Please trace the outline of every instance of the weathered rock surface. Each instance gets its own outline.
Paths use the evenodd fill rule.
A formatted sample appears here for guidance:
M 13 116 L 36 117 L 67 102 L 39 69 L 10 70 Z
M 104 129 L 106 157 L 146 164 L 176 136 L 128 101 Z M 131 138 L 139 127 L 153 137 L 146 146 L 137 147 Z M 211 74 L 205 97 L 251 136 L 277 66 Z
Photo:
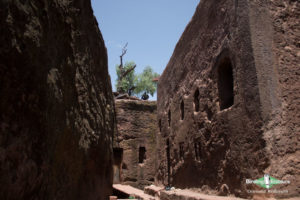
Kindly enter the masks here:
M 0 199 L 106 199 L 112 189 L 112 143 L 114 119 L 113 99 L 107 65 L 107 54 L 102 37 L 93 14 L 90 1 L 85 0 L 69 1 L 60 0 L 48 1 L 39 0 L 25 1 L 18 1 L 6 0 L 0 2 L 0 95 Z
M 273 194 L 277 197 L 292 197 L 299 196 L 300 166 L 299 136 L 300 114 L 299 55 L 300 27 L 299 28 L 300 8 L 299 1 L 265 1 L 259 0 L 253 1 L 239 0 L 234 1 L 202 0 L 198 6 L 194 16 L 181 37 L 167 66 L 158 83 L 158 118 L 161 131 L 157 139 L 157 164 L 158 168 L 157 177 L 157 184 L 169 184 L 173 186 L 183 188 L 192 187 L 215 190 L 221 195 L 233 194 L 244 197 L 252 196 L 246 190 L 251 189 L 263 189 L 250 184 L 245 184 L 245 179 L 257 179 L 263 177 L 266 172 L 280 180 L 290 180 L 292 184 L 275 185 L 272 189 L 289 191 L 282 194 Z
M 266 52 L 265 46 L 272 48 L 273 60 L 270 64 L 273 70 L 263 71 L 258 71 L 259 82 L 261 90 L 261 99 L 268 99 L 268 102 L 264 102 L 263 107 L 264 108 L 273 106 L 268 110 L 262 110 L 263 114 L 267 116 L 263 127 L 264 135 L 267 145 L 266 149 L 270 160 L 270 166 L 264 171 L 281 180 L 290 180 L 291 184 L 287 186 L 285 185 L 277 185 L 275 189 L 282 190 L 288 190 L 288 194 L 276 196 L 296 197 L 300 197 L 300 103 L 300 25 L 299 21 L 300 15 L 300 1 L 289 1 L 279 0 L 270 2 L 266 5 L 263 1 L 258 1 L 263 7 L 256 6 L 256 10 L 251 3 L 251 16 L 256 15 L 260 16 L 257 21 L 253 19 L 250 24 L 255 34 L 252 35 L 253 45 L 258 50 L 254 57 L 261 63 L 259 67 L 265 64 L 268 55 L 260 56 L 261 52 Z M 274 98 L 269 98 L 262 96 L 264 94 L 271 93 L 276 90 L 279 97 L 280 107 L 277 109 L 273 107 Z M 276 87 L 269 86 L 269 79 L 264 77 L 271 73 L 277 83 Z M 260 19 L 264 19 L 266 17 L 268 24 L 262 24 Z M 257 13 L 268 13 L 269 16 L 265 16 Z M 267 30 L 268 34 L 264 33 L 258 30 Z M 268 42 L 265 45 L 264 40 Z
M 147 185 L 151 185 L 154 181 L 155 171 L 156 147 L 157 121 L 156 101 L 127 100 L 115 100 L 117 124 L 118 131 L 115 136 L 117 139 L 114 145 L 115 149 L 117 148 L 121 149 L 123 153 L 121 161 L 118 165 L 120 170 L 120 175 L 119 180 L 121 183 L 130 185 L 142 189 Z

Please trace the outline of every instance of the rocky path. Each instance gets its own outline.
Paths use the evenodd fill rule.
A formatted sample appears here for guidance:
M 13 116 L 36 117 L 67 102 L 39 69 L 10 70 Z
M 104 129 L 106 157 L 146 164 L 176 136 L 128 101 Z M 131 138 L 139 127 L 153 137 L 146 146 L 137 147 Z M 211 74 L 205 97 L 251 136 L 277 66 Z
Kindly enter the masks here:
M 145 188 L 145 192 L 155 196 L 155 199 L 164 200 L 242 200 L 244 199 L 233 197 L 223 197 L 219 196 L 209 195 L 204 194 L 195 192 L 187 189 L 173 189 L 169 191 L 164 190 L 164 188 L 152 185 Z
M 113 188 L 129 195 L 136 198 L 136 199 L 151 200 L 204 200 L 244 200 L 240 198 L 230 197 L 224 197 L 209 195 L 207 195 L 195 192 L 188 190 L 175 189 L 170 191 L 165 191 L 164 188 L 155 186 L 153 185 L 150 186 L 145 188 L 145 192 L 131 186 L 118 184 L 113 184 Z
M 153 185 L 146 187 L 145 187 L 144 191 L 141 190 L 127 185 L 115 184 L 114 183 L 113 188 L 117 190 L 127 194 L 132 197 L 135 197 L 136 199 L 151 200 L 245 200 L 245 199 L 234 197 L 217 196 L 204 194 L 196 192 L 186 189 L 175 189 L 168 191 L 167 191 L 162 187 L 155 186 Z M 255 200 L 277 200 L 273 198 L 256 197 L 252 198 Z M 283 199 L 286 200 L 300 200 L 300 198 L 292 198 L 290 199 Z

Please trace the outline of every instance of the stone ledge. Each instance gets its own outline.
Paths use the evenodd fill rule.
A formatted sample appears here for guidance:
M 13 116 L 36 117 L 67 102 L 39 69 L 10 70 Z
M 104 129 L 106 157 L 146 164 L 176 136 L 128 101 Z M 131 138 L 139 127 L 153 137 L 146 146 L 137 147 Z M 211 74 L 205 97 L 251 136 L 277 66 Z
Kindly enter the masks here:
M 212 195 L 208 195 L 195 192 L 190 190 L 184 189 L 176 189 L 169 191 L 164 190 L 164 188 L 162 187 L 157 186 L 153 185 L 149 185 L 151 186 L 145 187 L 144 191 L 145 193 L 150 195 L 155 196 L 155 199 L 166 200 L 242 200 L 244 199 L 234 197 L 216 196 Z
M 134 198 L 146 200 L 155 200 L 154 197 L 144 193 L 143 191 L 128 185 L 114 184 L 113 183 L 113 188 L 129 195 L 134 197 Z
M 149 185 L 151 186 L 148 186 L 144 188 L 144 193 L 147 194 L 148 194 L 152 196 L 159 197 L 160 195 L 160 191 L 164 190 L 164 188 L 162 187 L 157 186 L 153 185 Z

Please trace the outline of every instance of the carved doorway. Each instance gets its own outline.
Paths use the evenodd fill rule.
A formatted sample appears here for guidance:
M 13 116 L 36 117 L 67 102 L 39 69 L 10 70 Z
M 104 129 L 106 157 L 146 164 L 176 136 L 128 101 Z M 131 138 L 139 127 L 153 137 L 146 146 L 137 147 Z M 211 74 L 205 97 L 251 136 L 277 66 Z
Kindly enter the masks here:
M 113 165 L 113 173 L 114 171 L 113 182 L 114 184 L 121 183 L 122 179 L 121 178 L 121 167 L 123 156 L 123 149 L 121 148 L 114 148 L 113 151 L 114 160 Z

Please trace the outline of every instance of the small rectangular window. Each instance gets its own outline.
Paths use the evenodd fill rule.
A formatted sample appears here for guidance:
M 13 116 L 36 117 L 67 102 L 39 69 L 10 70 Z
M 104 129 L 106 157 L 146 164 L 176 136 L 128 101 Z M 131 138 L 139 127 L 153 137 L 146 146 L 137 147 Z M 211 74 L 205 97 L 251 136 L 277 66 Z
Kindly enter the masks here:
M 144 147 L 140 147 L 139 150 L 139 163 L 144 163 L 144 161 L 146 158 L 146 148 Z
M 118 165 L 121 164 L 123 156 L 123 148 L 113 148 L 114 163 Z
M 184 118 L 184 102 L 182 99 L 180 107 L 181 113 L 181 120 L 185 119 Z

